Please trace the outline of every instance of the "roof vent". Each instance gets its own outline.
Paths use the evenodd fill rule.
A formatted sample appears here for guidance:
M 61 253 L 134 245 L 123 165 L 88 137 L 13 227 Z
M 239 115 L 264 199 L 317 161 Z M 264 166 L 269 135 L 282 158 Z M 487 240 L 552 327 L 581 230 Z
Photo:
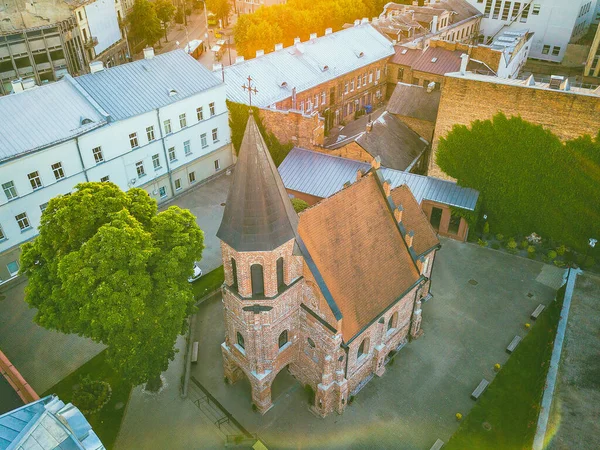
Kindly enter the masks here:
M 562 76 L 551 75 L 549 86 L 550 89 L 561 89 L 561 85 L 564 81 L 565 78 Z
M 406 48 L 402 50 L 401 53 L 402 55 L 403 53 L 403 55 L 407 53 L 407 49 Z
M 274 47 L 275 51 L 283 50 L 282 49 L 284 48 L 282 43 L 277 43 L 276 45 L 275 43 L 275 49 Z
M 152 47 L 148 46 L 150 47 L 145 47 L 143 51 L 144 55 L 144 59 L 152 59 L 154 56 L 154 51 L 153 47 Z
M 89 63 L 90 71 L 93 74 L 101 71 L 104 70 L 104 66 L 102 61 L 94 61 Z
M 435 89 L 436 83 L 432 81 L 433 82 L 428 83 L 427 88 L 427 92 L 430 93 L 434 91 Z
M 85 117 L 81 117 L 80 120 L 80 125 L 86 125 L 94 122 L 89 118 Z
M 235 64 L 243 63 L 244 61 L 244 56 L 236 56 Z
M 174 89 L 170 89 L 169 92 L 169 96 L 171 97 L 177 95 L 178 92 Z
M 328 70 L 329 70 L 329 66 L 328 65 L 324 65 L 322 68 L 323 73 L 324 72 Z
M 282 88 L 286 88 L 288 85 L 289 84 L 285 81 L 283 81 L 280 83 L 280 87 Z
M 326 35 L 332 34 L 332 28 L 326 28 L 325 32 L 325 36 Z
M 310 40 L 316 39 L 317 37 L 317 33 L 311 33 L 310 36 Z
M 439 60 L 438 59 L 437 57 L 433 57 L 431 60 L 431 63 L 435 63 Z
M 301 41 L 300 37 L 295 37 L 294 40 L 294 45 L 299 44 Z
M 262 50 L 256 50 L 256 57 L 259 57 L 264 56 L 265 53 L 264 50 L 260 49 Z
M 355 27 L 359 25 L 360 25 L 360 20 L 358 19 L 354 21 L 354 25 Z
M 364 56 L 364 52 L 361 51 L 361 52 L 356 53 L 356 55 L 358 58 L 362 58 Z

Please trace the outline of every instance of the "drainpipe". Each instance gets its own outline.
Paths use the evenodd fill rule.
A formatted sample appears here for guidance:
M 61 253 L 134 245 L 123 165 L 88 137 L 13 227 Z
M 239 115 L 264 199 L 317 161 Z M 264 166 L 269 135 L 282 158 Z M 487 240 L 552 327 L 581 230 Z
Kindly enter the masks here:
M 171 187 L 173 198 L 175 195 L 175 191 L 173 183 L 171 170 L 167 153 L 165 141 L 163 134 L 162 123 L 160 117 L 160 113 L 159 108 L 156 109 L 158 124 L 159 132 L 166 164 L 170 187 Z
M 78 136 L 75 138 L 76 146 L 82 169 L 86 182 L 89 182 L 89 179 L 87 174 L 87 170 L 85 167 L 80 148 L 79 141 L 79 136 Z

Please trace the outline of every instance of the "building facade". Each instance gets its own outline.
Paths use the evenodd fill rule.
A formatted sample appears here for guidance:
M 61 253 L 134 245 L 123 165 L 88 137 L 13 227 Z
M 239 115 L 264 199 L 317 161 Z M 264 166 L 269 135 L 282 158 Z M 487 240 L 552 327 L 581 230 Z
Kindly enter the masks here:
M 567 49 L 567 44 L 576 42 L 585 35 L 595 16 L 595 0 L 536 0 L 532 1 L 484 0 L 466 0 L 472 5 L 480 10 L 483 14 L 480 41 L 484 43 L 492 42 L 497 35 L 503 32 L 526 28 L 534 34 L 530 54 L 531 58 L 555 62 L 561 62 Z
M 44 210 L 50 198 L 71 192 L 78 183 L 89 181 L 111 181 L 124 190 L 134 187 L 143 188 L 153 198 L 162 203 L 227 169 L 234 161 L 225 97 L 225 87 L 216 77 L 181 49 L 154 57 L 149 50 L 146 59 L 108 69 L 96 68 L 94 73 L 77 78 L 66 77 L 58 82 L 0 98 L 0 118 L 6 131 L 0 140 L 0 284 L 17 277 L 20 244 L 34 238 Z
M 333 412 L 343 413 L 348 402 L 374 376 L 383 376 L 386 365 L 408 341 L 421 335 L 421 302 L 429 296 L 429 279 L 439 241 L 422 214 L 413 214 L 408 204 L 415 201 L 409 190 L 393 191 L 376 164 L 368 172 L 355 174 L 356 181 L 337 194 L 306 210 L 299 217 L 295 212 L 252 115 L 247 125 L 221 225 L 217 234 L 221 241 L 225 278 L 222 290 L 226 332 L 222 348 L 225 377 L 233 384 L 246 375 L 252 387 L 252 402 L 262 415 L 272 407 L 271 385 L 277 374 L 286 369 L 314 394 L 310 408 L 318 415 L 325 416 Z M 327 223 L 339 226 L 334 234 L 327 230 Z
M 234 4 L 235 4 L 237 14 L 247 14 L 254 13 L 258 8 L 271 6 L 279 4 L 285 4 L 288 0 L 235 0 Z

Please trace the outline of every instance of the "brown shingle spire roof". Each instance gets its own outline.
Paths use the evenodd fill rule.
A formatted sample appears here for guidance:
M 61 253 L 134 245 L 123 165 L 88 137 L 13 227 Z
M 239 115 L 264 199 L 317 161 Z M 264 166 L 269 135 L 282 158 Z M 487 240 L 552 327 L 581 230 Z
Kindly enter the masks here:
M 236 251 L 270 251 L 295 238 L 298 219 L 281 179 L 251 112 L 248 120 L 232 182 L 228 195 L 223 217 L 217 236 Z

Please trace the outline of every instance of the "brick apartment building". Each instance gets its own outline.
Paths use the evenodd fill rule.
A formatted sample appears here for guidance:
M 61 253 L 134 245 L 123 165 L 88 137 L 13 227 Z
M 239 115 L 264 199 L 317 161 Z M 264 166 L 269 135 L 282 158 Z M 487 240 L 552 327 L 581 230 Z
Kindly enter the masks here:
M 247 376 L 251 384 L 253 404 L 262 415 L 272 407 L 271 386 L 278 373 L 287 368 L 304 386 L 310 386 L 316 394 L 310 408 L 318 415 L 325 416 L 333 412 L 343 413 L 348 402 L 374 375 L 383 376 L 386 364 L 407 341 L 421 334 L 421 303 L 429 294 L 429 279 L 439 241 L 409 189 L 401 186 L 393 190 L 376 163 L 366 173 L 358 172 L 354 183 L 297 216 L 294 211 L 285 188 L 252 115 L 248 121 L 218 236 L 221 240 L 225 279 L 223 294 L 226 334 L 222 349 L 225 376 L 231 383 Z M 335 233 L 329 231 L 335 223 Z
M 326 128 L 352 120 L 358 110 L 376 108 L 386 97 L 387 60 L 394 52 L 392 43 L 371 26 L 366 20 L 356 22 L 352 27 L 333 33 L 327 28 L 324 36 L 318 37 L 315 32 L 306 43 L 297 38 L 293 46 L 286 48 L 277 44 L 274 51 L 266 54 L 262 51 L 257 51 L 257 57 L 249 60 L 239 57 L 235 64 L 224 69 L 228 100 L 248 104 L 249 96 L 242 88 L 250 75 L 258 92 L 252 99 L 252 105 L 277 111 L 297 111 L 307 116 L 316 113 L 325 118 Z

